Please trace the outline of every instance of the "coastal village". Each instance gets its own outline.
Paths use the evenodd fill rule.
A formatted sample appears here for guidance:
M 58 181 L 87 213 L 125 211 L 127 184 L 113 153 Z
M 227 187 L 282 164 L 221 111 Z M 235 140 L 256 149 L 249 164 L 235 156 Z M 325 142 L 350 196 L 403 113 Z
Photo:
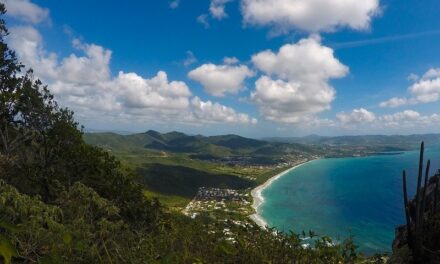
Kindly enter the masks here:
M 230 218 L 230 215 L 235 215 L 244 216 L 252 214 L 253 211 L 251 206 L 252 200 L 250 196 L 250 189 L 244 190 L 225 189 L 217 188 L 200 187 L 194 199 L 184 208 L 183 213 L 188 216 L 194 218 L 201 214 L 211 213 L 211 216 L 222 219 Z M 238 222 L 237 222 L 237 224 L 243 224 Z
M 257 209 L 261 204 L 261 191 L 268 186 L 275 180 L 281 176 L 287 171 L 295 167 L 320 157 L 304 158 L 306 157 L 298 157 L 297 159 L 280 163 L 270 168 L 273 170 L 286 169 L 275 175 L 271 175 L 271 177 L 265 180 L 263 184 L 253 189 L 238 190 L 223 188 L 219 188 L 199 187 L 196 195 L 181 212 L 191 218 L 195 218 L 201 215 L 207 215 L 220 221 L 230 221 L 236 225 L 257 224 L 264 227 L 265 223 L 257 217 L 255 216 Z M 256 181 L 256 178 L 251 179 Z

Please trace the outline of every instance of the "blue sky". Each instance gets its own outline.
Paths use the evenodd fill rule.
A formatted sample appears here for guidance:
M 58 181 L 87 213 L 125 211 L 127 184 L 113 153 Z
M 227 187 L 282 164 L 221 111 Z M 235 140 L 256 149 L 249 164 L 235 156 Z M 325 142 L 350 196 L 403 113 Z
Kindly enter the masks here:
M 74 110 L 77 118 L 87 129 L 132 131 L 136 132 L 151 129 L 163 131 L 179 130 L 193 134 L 213 134 L 234 133 L 252 137 L 279 136 L 362 134 L 403 134 L 440 132 L 440 24 L 437 17 L 440 10 L 440 3 L 435 0 L 418 1 L 376 0 L 312 0 L 241 0 L 119 1 L 68 1 L 6 0 L 6 6 L 9 11 L 6 19 L 11 31 L 9 44 L 27 66 L 34 68 L 36 76 L 46 82 L 61 104 Z

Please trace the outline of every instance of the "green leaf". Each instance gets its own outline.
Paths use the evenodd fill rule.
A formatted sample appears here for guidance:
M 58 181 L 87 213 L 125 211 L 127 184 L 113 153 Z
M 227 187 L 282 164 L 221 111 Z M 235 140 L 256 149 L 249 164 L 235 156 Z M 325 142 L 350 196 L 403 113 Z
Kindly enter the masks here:
M 3 258 L 5 264 L 10 264 L 11 262 L 12 257 L 18 256 L 18 254 L 15 248 L 10 241 L 5 238 L 1 236 L 0 237 L 0 254 Z
M 70 233 L 66 233 L 62 235 L 62 239 L 64 243 L 64 244 L 69 245 L 72 243 L 72 235 Z
M 19 230 L 19 228 L 14 225 L 11 224 L 2 220 L 0 220 L 0 228 L 3 228 L 9 231 L 15 233 L 13 232 L 18 232 Z
M 233 245 L 225 241 L 223 241 L 218 245 L 218 249 L 223 253 L 229 255 L 233 255 L 237 253 Z

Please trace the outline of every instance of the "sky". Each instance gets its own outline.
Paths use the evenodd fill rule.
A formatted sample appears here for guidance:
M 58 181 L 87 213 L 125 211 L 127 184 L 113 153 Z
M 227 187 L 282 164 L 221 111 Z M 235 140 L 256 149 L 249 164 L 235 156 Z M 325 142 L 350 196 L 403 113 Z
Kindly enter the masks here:
M 251 137 L 284 137 L 316 134 L 329 136 L 338 135 L 439 133 L 440 125 L 440 2 L 436 0 L 202 0 L 107 1 L 72 0 L 3 0 L 8 11 L 5 17 L 10 33 L 7 39 L 9 47 L 15 50 L 20 61 L 34 71 L 34 76 L 46 83 L 60 105 L 75 111 L 75 117 L 87 130 L 140 132 L 153 129 L 163 132 L 174 131 L 203 135 L 236 134 Z

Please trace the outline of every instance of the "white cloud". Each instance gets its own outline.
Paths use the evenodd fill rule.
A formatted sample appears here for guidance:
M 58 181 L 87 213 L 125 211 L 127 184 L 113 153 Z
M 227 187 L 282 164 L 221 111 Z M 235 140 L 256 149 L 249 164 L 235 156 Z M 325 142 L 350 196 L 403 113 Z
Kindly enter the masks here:
M 174 0 L 170 2 L 169 6 L 171 9 L 175 9 L 179 7 L 180 3 L 180 0 Z
M 184 82 L 174 81 L 169 81 L 166 73 L 162 71 L 159 71 L 156 76 L 150 79 L 146 79 L 134 73 L 126 73 L 120 72 L 118 76 L 113 80 L 112 85 L 113 92 L 119 97 L 117 99 L 121 101 L 125 107 L 142 109 L 153 108 L 151 109 L 184 110 L 188 107 L 189 103 L 188 99 L 191 95 L 190 90 Z
M 353 109 L 351 113 L 341 112 L 336 115 L 337 120 L 343 124 L 344 125 L 352 125 L 363 124 L 372 122 L 377 119 L 376 118 L 375 114 L 363 108 Z
M 295 44 L 287 44 L 281 47 L 276 54 L 269 50 L 261 52 L 253 56 L 252 60 L 256 67 L 268 74 L 275 75 L 280 78 L 305 82 L 326 81 L 331 78 L 337 78 L 344 77 L 348 72 L 348 67 L 342 64 L 339 60 L 334 57 L 334 51 L 330 48 L 322 45 L 318 37 L 314 36 L 301 40 Z
M 231 65 L 239 63 L 239 60 L 235 57 L 224 57 L 223 61 L 225 65 L 226 64 Z
M 187 55 L 186 59 L 183 61 L 183 65 L 186 67 L 187 67 L 197 62 L 198 60 L 195 56 L 193 52 L 191 51 L 186 51 L 186 55 Z
M 249 25 L 266 26 L 270 26 L 279 32 L 285 32 L 297 29 L 310 32 L 332 31 L 340 27 L 348 27 L 357 30 L 368 29 L 372 18 L 380 12 L 379 0 L 280 0 L 242 0 L 242 11 L 244 22 Z
M 422 79 L 426 80 L 429 79 L 436 78 L 440 77 L 440 68 L 432 68 L 428 70 L 422 77 Z
M 440 98 L 440 68 L 431 68 L 420 78 L 411 78 L 415 81 L 408 89 L 409 93 L 411 94 L 411 98 L 401 98 L 395 97 L 383 102 L 379 104 L 382 107 L 391 107 L 391 108 L 400 106 L 405 105 L 415 104 L 437 102 Z
M 411 110 L 406 110 L 402 112 L 398 112 L 390 115 L 385 115 L 380 118 L 380 120 L 388 122 L 408 121 L 408 120 L 412 121 L 417 119 L 421 116 L 420 115 L 418 112 Z
M 406 110 L 401 112 L 397 112 L 393 114 L 385 115 L 381 116 L 378 121 L 382 127 L 395 128 L 416 128 L 427 127 L 438 124 L 440 121 L 440 115 L 438 114 L 427 115 L 423 115 L 418 112 L 411 110 Z
M 331 103 L 335 97 L 335 91 L 328 82 L 330 79 L 343 77 L 348 73 L 349 69 L 335 58 L 332 49 L 321 45 L 318 38 L 314 37 L 300 40 L 297 44 L 287 44 L 281 47 L 277 54 L 268 50 L 259 53 L 253 56 L 252 60 L 256 67 L 267 74 L 279 78 L 275 80 L 268 76 L 261 77 L 255 82 L 256 87 L 255 91 L 251 93 L 251 98 L 258 106 L 262 114 L 266 119 L 278 122 L 289 123 L 294 123 L 306 120 L 313 120 L 316 114 L 329 109 Z
M 198 16 L 196 20 L 206 28 L 209 28 L 210 26 L 209 22 L 208 21 L 208 15 L 206 14 L 202 14 Z
M 45 21 L 49 16 L 49 11 L 47 8 L 43 8 L 35 4 L 28 0 L 3 0 L 7 10 L 7 15 L 12 16 L 24 21 L 29 22 L 36 24 Z
M 210 0 L 209 12 L 204 14 L 202 14 L 197 17 L 197 21 L 202 24 L 205 28 L 209 28 L 210 26 L 209 20 L 213 19 L 220 20 L 224 19 L 228 17 L 228 15 L 225 10 L 225 8 L 226 4 L 233 1 L 234 0 Z
M 34 28 L 29 26 L 30 27 L 13 27 L 9 29 L 10 32 L 9 43 L 19 54 L 21 59 L 24 64 L 32 63 L 36 61 L 40 58 L 44 56 L 43 52 L 41 48 L 42 42 L 42 38 L 38 31 Z
M 380 107 L 384 107 L 395 108 L 400 106 L 405 105 L 408 103 L 408 100 L 409 99 L 405 98 L 394 97 L 386 101 L 381 102 L 379 105 Z
M 347 113 L 345 112 L 341 112 L 336 115 L 336 120 L 320 124 L 321 128 L 325 127 L 330 128 L 338 128 L 347 131 L 357 131 L 363 133 L 382 133 L 385 131 L 389 132 L 394 131 L 393 133 L 403 133 L 407 132 L 414 133 L 414 131 L 426 132 L 429 129 L 439 129 L 440 115 L 436 113 L 429 115 L 424 115 L 413 110 L 406 110 L 389 114 L 385 114 L 379 116 L 363 108 L 359 108 Z
M 241 113 L 237 113 L 234 109 L 225 106 L 218 103 L 214 103 L 210 101 L 205 102 L 201 101 L 198 97 L 194 97 L 191 101 L 191 104 L 194 110 L 193 111 L 196 120 L 204 120 L 207 122 L 217 122 L 240 123 L 245 123 L 256 124 L 257 122 L 256 118 L 251 118 L 246 114 Z
M 412 73 L 408 75 L 407 80 L 414 81 L 414 82 L 418 80 L 420 77 L 416 74 Z
M 96 45 L 81 44 L 75 39 L 74 46 L 86 56 L 78 56 L 73 54 L 60 60 L 55 53 L 49 53 L 43 49 L 43 40 L 39 32 L 34 28 L 30 26 L 24 27 L 14 27 L 10 29 L 11 33 L 8 40 L 9 43 L 18 54 L 20 60 L 25 64 L 33 68 L 36 76 L 45 80 L 56 80 L 53 84 L 52 90 L 56 93 L 74 93 L 78 95 L 83 95 L 87 92 L 86 87 L 92 86 L 97 83 L 105 81 L 110 78 L 110 73 L 109 64 L 112 52 Z
M 47 52 L 43 47 L 43 39 L 37 30 L 31 27 L 17 27 L 12 29 L 8 41 L 11 47 L 16 50 L 19 58 L 29 67 L 34 68 L 35 76 L 47 83 L 61 105 L 74 109 L 78 117 L 85 119 L 95 118 L 99 120 L 107 118 L 124 122 L 172 122 L 185 124 L 216 123 L 231 123 L 254 124 L 254 120 L 246 114 L 237 112 L 231 108 L 212 102 L 203 102 L 198 97 L 193 97 L 189 88 L 183 81 L 170 81 L 166 73 L 161 71 L 151 78 L 146 78 L 132 72 L 128 73 L 121 72 L 113 78 L 110 67 L 111 51 L 95 44 L 84 44 L 77 40 L 72 43 L 78 54 L 73 54 L 60 59 L 56 54 Z
M 282 80 L 273 80 L 267 76 L 263 76 L 258 79 L 255 84 L 255 91 L 251 93 L 251 100 L 255 102 L 259 108 L 260 112 L 267 120 L 284 123 L 294 123 L 312 120 L 315 114 L 330 109 L 330 104 L 334 99 L 336 91 L 323 82 L 319 88 L 307 86 L 309 84 L 303 84 L 290 81 L 286 82 Z
M 431 69 L 422 77 L 423 78 L 409 87 L 410 94 L 411 93 L 416 101 L 420 103 L 426 103 L 438 101 L 440 96 L 440 69 Z
M 223 19 L 227 17 L 227 13 L 225 11 L 225 6 L 227 3 L 233 1 L 231 0 L 211 0 L 209 10 L 212 17 L 217 19 L 219 20 Z
M 225 96 L 225 93 L 236 94 L 243 89 L 243 83 L 245 79 L 254 75 L 254 74 L 247 66 L 243 65 L 239 65 L 235 66 L 229 65 L 204 64 L 199 67 L 193 70 L 188 73 L 188 77 L 202 84 L 206 92 L 214 96 L 220 97 Z

